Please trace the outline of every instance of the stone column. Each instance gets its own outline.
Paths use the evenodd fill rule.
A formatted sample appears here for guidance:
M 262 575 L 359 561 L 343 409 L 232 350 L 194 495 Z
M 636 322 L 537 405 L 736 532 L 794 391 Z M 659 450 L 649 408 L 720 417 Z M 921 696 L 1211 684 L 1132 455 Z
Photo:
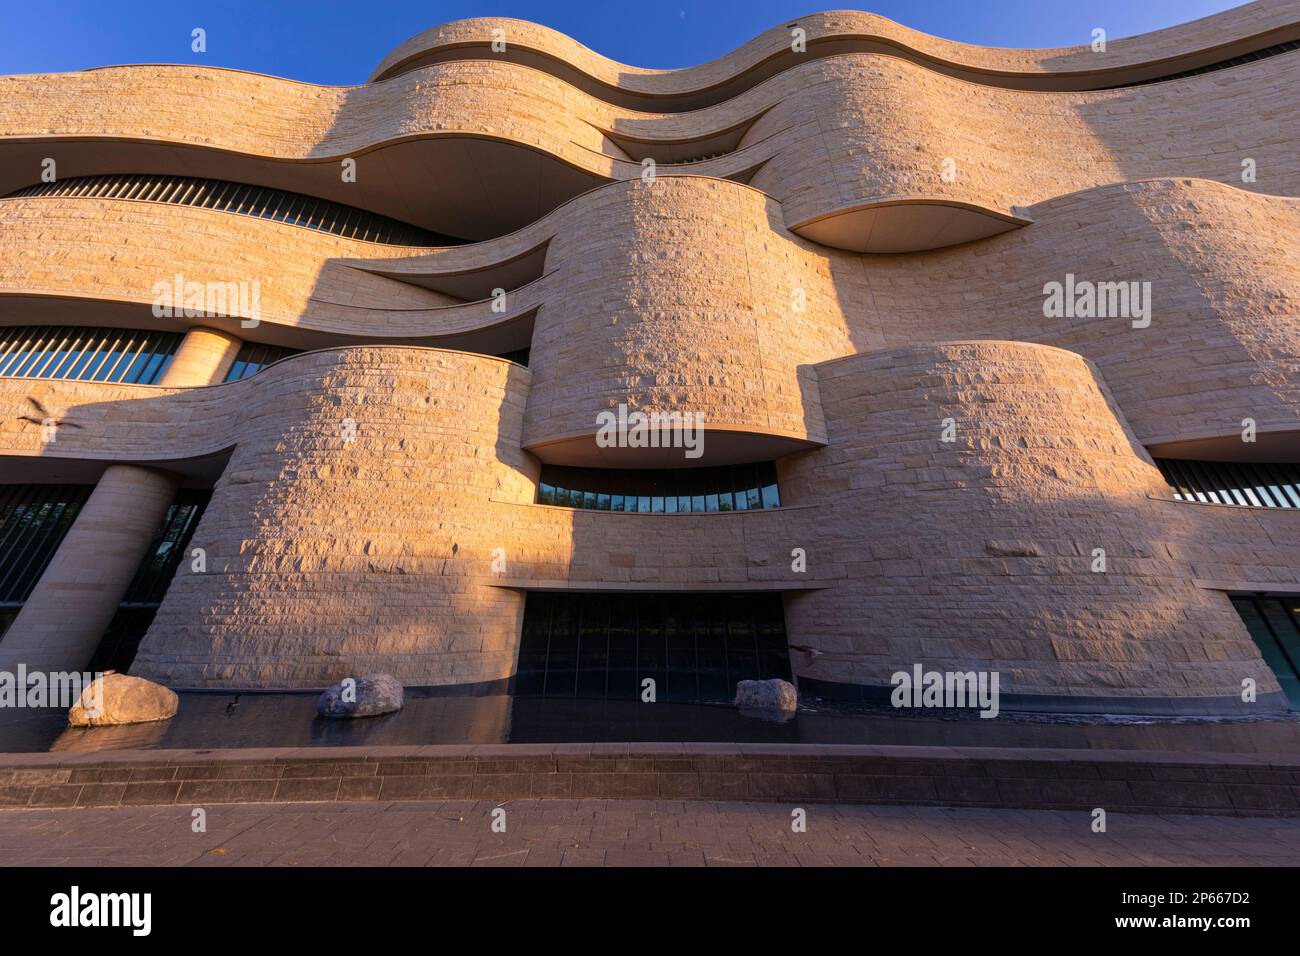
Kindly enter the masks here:
M 221 331 L 204 327 L 194 327 L 188 330 L 168 368 L 158 383 L 162 386 L 179 387 L 193 387 L 220 383 L 234 362 L 242 343 L 239 338 Z
M 27 601 L 0 643 L 0 670 L 14 673 L 21 662 L 30 671 L 80 671 L 90 662 L 134 575 L 180 486 L 180 476 L 156 469 L 127 465 L 112 465 L 104 472 Z

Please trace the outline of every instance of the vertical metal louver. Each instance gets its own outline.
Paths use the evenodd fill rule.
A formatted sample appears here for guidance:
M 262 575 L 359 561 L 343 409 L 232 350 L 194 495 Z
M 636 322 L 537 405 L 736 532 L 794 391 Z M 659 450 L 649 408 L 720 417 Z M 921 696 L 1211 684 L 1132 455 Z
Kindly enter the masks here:
M 0 329 L 0 376 L 81 380 L 133 384 L 156 384 L 168 368 L 182 339 L 180 333 L 69 326 L 22 326 Z
M 1155 459 L 1155 463 L 1173 490 L 1175 498 L 1181 500 L 1252 507 L 1285 508 L 1300 508 L 1300 466 L 1288 463 L 1226 462 L 1162 459 Z

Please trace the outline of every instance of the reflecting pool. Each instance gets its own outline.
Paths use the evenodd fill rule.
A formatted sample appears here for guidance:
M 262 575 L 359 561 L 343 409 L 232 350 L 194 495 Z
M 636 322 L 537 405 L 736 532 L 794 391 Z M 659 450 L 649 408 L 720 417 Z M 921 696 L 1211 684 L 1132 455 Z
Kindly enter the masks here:
M 1030 718 L 1005 714 L 996 720 L 916 717 L 886 711 L 804 708 L 784 722 L 750 716 L 724 705 L 602 700 L 521 698 L 506 696 L 440 696 L 411 688 L 401 713 L 347 722 L 315 718 L 316 693 L 182 692 L 179 715 L 167 722 L 112 728 L 68 729 L 63 710 L 0 709 L 0 752 L 68 751 L 75 752 L 127 749 L 214 749 L 270 747 L 586 742 L 742 742 L 1012 747 L 1278 753 L 1300 753 L 1300 720 L 1118 720 Z

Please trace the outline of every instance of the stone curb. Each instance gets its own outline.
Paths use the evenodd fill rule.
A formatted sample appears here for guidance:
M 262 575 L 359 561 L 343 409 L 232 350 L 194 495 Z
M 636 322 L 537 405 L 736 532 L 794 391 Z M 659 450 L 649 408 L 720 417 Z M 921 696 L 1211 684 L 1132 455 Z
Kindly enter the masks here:
M 1300 758 L 1289 755 L 831 745 L 629 744 L 592 744 L 242 749 L 219 751 L 123 751 L 88 754 L 52 753 L 0 755 L 0 809 L 153 805 L 473 799 L 635 799 L 821 802 L 1072 810 L 1250 816 L 1300 816 Z

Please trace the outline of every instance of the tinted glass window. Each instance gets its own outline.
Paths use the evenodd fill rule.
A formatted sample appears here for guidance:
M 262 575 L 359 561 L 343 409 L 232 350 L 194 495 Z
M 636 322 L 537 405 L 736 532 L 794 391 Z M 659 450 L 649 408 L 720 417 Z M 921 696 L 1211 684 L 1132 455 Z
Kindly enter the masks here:
M 1182 500 L 1252 507 L 1300 508 L 1300 466 L 1288 463 L 1224 462 L 1166 459 L 1155 459 L 1156 463 L 1178 500 Z
M 1233 603 L 1260 651 L 1261 656 L 1273 672 L 1292 707 L 1300 710 L 1300 615 L 1300 600 L 1293 598 L 1233 598 Z
M 781 507 L 774 462 L 693 469 L 652 470 L 589 469 L 547 465 L 543 466 L 538 488 L 537 503 L 584 509 L 645 513 L 717 512 Z
M 641 693 L 643 680 L 654 679 L 657 701 L 731 701 L 739 679 L 791 678 L 781 595 L 773 593 L 741 594 L 580 594 L 533 592 L 527 596 L 515 690 L 518 696 L 636 699 Z
M 71 326 L 20 326 L 0 330 L 0 376 L 84 380 L 133 384 L 156 384 L 169 366 L 182 338 L 180 333 Z

